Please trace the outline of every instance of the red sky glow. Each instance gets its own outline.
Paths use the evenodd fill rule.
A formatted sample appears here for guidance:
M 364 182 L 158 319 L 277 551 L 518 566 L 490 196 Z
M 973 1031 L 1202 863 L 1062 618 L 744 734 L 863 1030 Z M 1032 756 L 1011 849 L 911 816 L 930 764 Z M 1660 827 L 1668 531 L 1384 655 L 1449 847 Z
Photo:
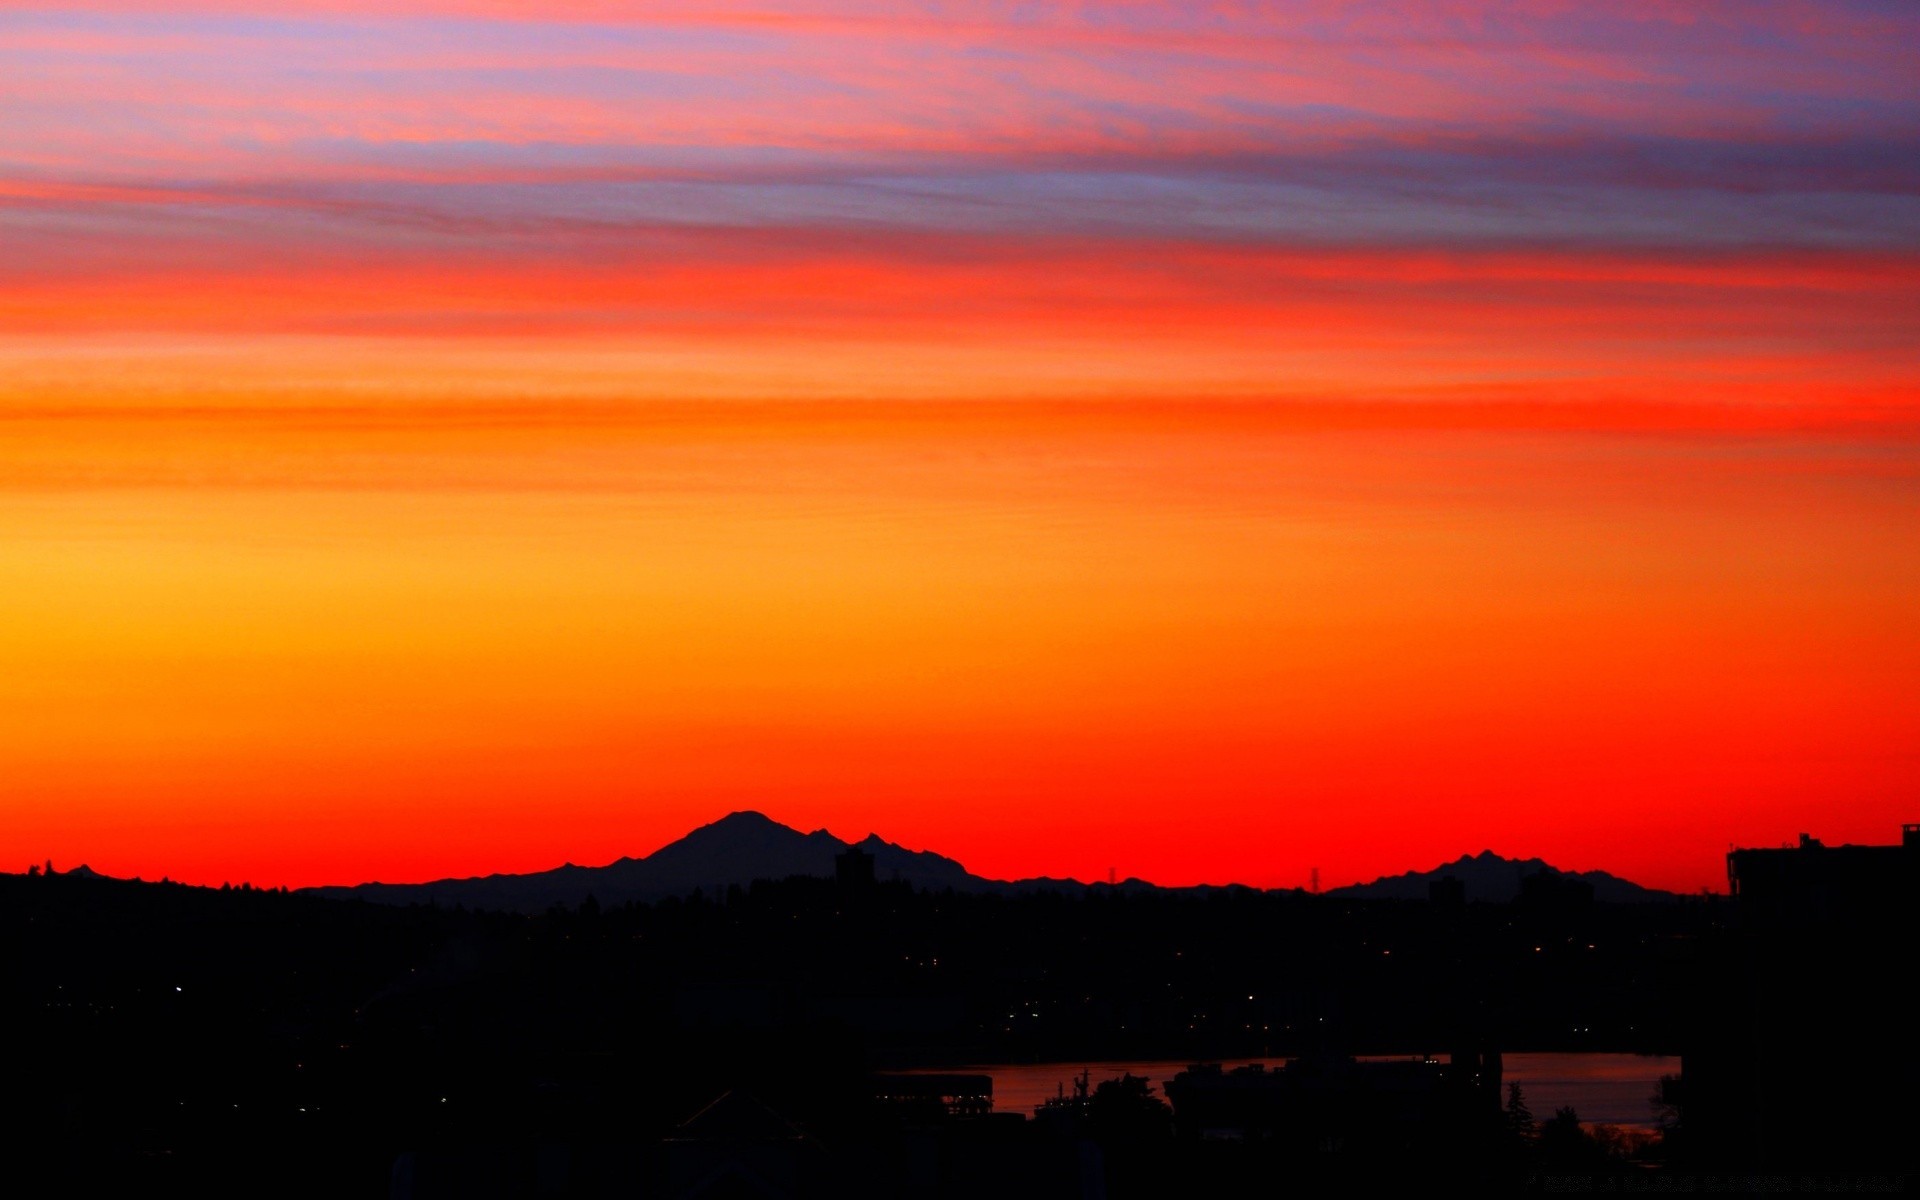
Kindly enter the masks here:
M 1639 4 L 1621 12 L 1557 3 L 1174 5 L 496 3 L 489 0 L 132 3 L 0 4 L 0 867 L 51 859 L 121 875 L 298 885 L 521 871 L 640 854 L 734 809 L 953 854 L 975 872 L 1291 886 L 1370 879 L 1487 848 L 1684 890 L 1720 886 L 1728 843 L 1891 840 L 1920 810 L 1920 46 L 1920 8 L 1860 2 Z

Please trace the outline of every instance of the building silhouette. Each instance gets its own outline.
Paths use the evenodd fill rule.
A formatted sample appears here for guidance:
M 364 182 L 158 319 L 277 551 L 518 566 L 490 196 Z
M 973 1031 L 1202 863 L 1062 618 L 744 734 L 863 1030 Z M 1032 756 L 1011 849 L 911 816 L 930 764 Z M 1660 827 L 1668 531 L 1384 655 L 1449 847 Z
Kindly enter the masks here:
M 836 879 L 840 886 L 847 889 L 871 889 L 876 882 L 875 856 L 855 846 L 851 846 L 834 857 Z
M 666 1194 L 679 1200 L 712 1200 L 752 1197 L 774 1200 L 820 1194 L 827 1183 L 824 1155 L 818 1143 L 786 1118 L 749 1094 L 731 1089 L 683 1123 L 664 1142 Z
M 1734 925 L 1704 955 L 1679 1096 L 1683 1147 L 1698 1164 L 1746 1169 L 1897 1173 L 1912 1169 L 1916 1143 L 1912 1089 L 1919 1063 L 1913 971 L 1920 962 L 1916 899 L 1920 892 L 1920 825 L 1908 824 L 1897 845 L 1828 845 L 1804 833 L 1794 847 L 1735 850 L 1727 856 Z

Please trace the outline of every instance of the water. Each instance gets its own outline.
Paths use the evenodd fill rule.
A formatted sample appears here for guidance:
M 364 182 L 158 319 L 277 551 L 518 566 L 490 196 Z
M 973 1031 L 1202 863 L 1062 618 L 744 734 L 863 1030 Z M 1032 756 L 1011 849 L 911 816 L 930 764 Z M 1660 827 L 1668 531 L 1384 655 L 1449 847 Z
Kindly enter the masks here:
M 1573 1106 L 1583 1122 L 1650 1130 L 1656 1126 L 1650 1100 L 1662 1075 L 1679 1073 L 1679 1057 L 1610 1053 L 1512 1053 L 1504 1055 L 1504 1081 L 1520 1083 L 1528 1107 L 1538 1121 L 1550 1118 L 1559 1107 Z M 1158 1094 L 1166 1081 L 1191 1065 L 1185 1060 L 1114 1060 L 1084 1063 L 998 1064 L 966 1066 L 955 1070 L 992 1076 L 995 1111 L 1031 1113 L 1035 1106 L 1064 1090 L 1070 1094 L 1074 1077 L 1087 1070 L 1093 1084 L 1128 1073 L 1148 1078 Z M 1282 1059 L 1222 1061 L 1227 1069 L 1257 1060 L 1278 1068 Z

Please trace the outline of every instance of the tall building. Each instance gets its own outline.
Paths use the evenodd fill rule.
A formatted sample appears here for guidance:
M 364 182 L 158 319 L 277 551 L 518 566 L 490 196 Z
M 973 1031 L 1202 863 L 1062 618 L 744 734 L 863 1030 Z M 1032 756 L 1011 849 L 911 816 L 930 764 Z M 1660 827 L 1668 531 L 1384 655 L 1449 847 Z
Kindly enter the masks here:
M 876 882 L 875 856 L 855 846 L 851 846 L 835 857 L 836 879 L 843 888 L 871 888 Z
M 1736 849 L 1727 856 L 1734 924 L 1704 955 L 1682 1080 L 1682 1135 L 1689 1154 L 1700 1166 L 1745 1170 L 1802 1171 L 1862 1175 L 1912 1171 L 1916 1157 L 1916 1086 L 1920 1086 L 1920 1026 L 1913 979 L 1920 966 L 1920 825 L 1909 824 L 1897 845 L 1829 845 L 1803 834 L 1797 845 L 1778 849 Z

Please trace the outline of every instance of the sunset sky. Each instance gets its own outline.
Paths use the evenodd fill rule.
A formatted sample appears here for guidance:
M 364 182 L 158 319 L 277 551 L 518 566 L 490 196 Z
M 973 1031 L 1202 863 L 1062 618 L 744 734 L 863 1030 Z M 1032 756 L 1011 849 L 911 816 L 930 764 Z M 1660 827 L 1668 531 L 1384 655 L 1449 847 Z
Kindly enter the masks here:
M 290 886 L 532 870 L 641 854 L 732 809 L 948 853 L 986 876 L 1130 874 L 1163 883 L 1340 884 L 1489 849 L 1680 889 L 1722 888 L 1728 843 L 1894 840 L 1920 807 L 1920 8 L 1907 1 L 1562 3 L 1042 4 L 439 0 L 0 4 L 0 870 L 48 859 L 122 875 Z

